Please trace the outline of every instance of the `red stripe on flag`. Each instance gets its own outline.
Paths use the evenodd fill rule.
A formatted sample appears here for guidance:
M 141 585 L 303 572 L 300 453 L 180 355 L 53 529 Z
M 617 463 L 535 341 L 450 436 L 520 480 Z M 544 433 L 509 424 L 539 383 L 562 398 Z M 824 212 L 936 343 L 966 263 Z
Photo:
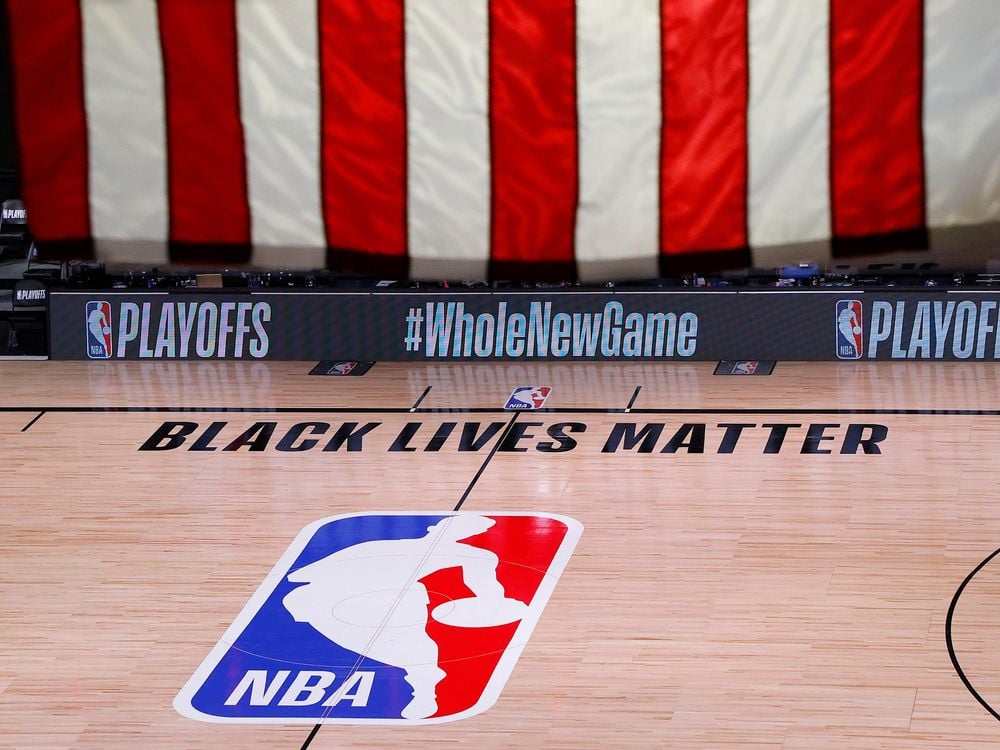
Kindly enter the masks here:
M 33 235 L 40 241 L 86 239 L 90 234 L 88 183 L 88 152 L 83 83 L 82 20 L 78 0 L 10 0 L 8 4 L 15 93 L 15 112 L 20 148 L 21 185 Z
M 250 226 L 243 131 L 240 114 L 235 6 L 234 0 L 164 0 L 158 4 L 163 61 L 167 128 L 171 255 L 172 259 L 237 261 L 249 259 Z M 233 252 L 207 251 L 204 245 L 233 246 Z
M 831 4 L 831 195 L 834 237 L 850 237 L 922 229 L 924 222 L 924 171 L 922 145 L 922 0 L 839 0 Z
M 747 164 L 746 115 L 748 93 L 747 0 L 661 0 L 662 107 L 661 154 L 660 166 L 661 250 L 668 255 L 705 251 L 742 249 L 747 246 Z
M 575 3 L 571 0 L 491 0 L 490 7 L 489 89 L 491 154 L 491 252 L 494 263 L 521 262 L 572 263 L 574 258 L 574 234 L 578 194 L 576 82 L 576 28 Z
M 407 251 L 407 150 L 404 45 L 404 12 L 402 3 L 374 3 L 361 0 L 319 0 L 319 37 L 322 102 L 321 119 L 322 200 L 327 242 L 332 248 L 403 257 Z

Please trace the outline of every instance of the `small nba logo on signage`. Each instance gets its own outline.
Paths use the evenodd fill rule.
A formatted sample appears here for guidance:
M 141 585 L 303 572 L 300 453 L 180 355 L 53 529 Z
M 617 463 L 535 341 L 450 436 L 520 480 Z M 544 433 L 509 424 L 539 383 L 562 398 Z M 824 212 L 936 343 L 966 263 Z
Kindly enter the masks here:
M 106 301 L 87 301 L 86 306 L 87 352 L 88 358 L 99 359 L 107 359 L 111 357 L 112 347 L 111 312 L 111 304 Z
M 524 386 L 515 388 L 505 405 L 503 409 L 510 410 L 533 410 L 542 408 L 548 396 L 551 392 L 552 388 L 547 386 Z
M 859 300 L 838 300 L 836 311 L 837 340 L 836 351 L 837 357 L 841 359 L 854 360 L 861 359 L 863 351 L 863 316 L 862 305 Z
M 527 514 L 449 512 L 420 514 L 380 513 L 339 516 L 318 521 L 301 532 L 174 701 L 175 708 L 186 717 L 213 722 L 407 724 L 451 721 L 483 712 L 496 702 L 582 533 L 582 524 L 569 517 L 537 513 Z

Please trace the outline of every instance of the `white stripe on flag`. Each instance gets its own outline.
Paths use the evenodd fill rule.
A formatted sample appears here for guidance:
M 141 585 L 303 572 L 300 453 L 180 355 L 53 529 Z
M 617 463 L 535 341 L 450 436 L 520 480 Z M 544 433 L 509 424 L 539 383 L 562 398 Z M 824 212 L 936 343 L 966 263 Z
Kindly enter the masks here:
M 949 226 L 1000 221 L 1000 3 L 995 0 L 927 0 L 925 7 L 924 114 L 925 157 L 928 202 L 927 217 L 930 226 Z
M 487 32 L 487 0 L 424 0 L 406 3 L 406 85 L 408 116 L 408 228 L 412 276 L 483 277 L 486 273 L 490 252 L 490 159 L 488 135 Z
M 82 3 L 85 97 L 88 128 L 90 210 L 93 235 L 98 238 L 97 250 L 102 260 L 165 263 L 168 219 L 162 65 L 155 0 L 90 0 Z
M 321 268 L 325 263 L 325 243 L 320 200 L 320 103 L 317 34 L 317 0 L 241 0 L 237 5 L 237 20 L 241 108 L 246 144 L 248 197 L 251 211 L 251 235 L 254 246 L 253 264 Z
M 748 121 L 749 190 L 748 202 L 749 238 L 752 248 L 761 246 L 798 244 L 829 238 L 831 229 L 829 186 L 829 8 L 827 0 L 791 3 L 786 0 L 749 0 L 749 73 L 750 87 Z M 811 245 L 814 259 L 820 259 L 816 251 L 829 258 L 828 244 Z
M 577 0 L 577 78 L 579 125 L 579 205 L 576 232 L 576 257 L 581 278 L 608 278 L 612 275 L 640 277 L 658 275 L 659 237 L 659 144 L 661 117 L 661 77 L 659 0 L 631 0 L 621 3 L 610 3 L 606 0 Z

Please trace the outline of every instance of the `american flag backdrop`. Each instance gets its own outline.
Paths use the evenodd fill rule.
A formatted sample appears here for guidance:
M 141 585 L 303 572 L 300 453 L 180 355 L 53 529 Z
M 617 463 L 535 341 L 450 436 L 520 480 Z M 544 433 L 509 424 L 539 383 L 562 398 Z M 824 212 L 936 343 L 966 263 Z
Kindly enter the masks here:
M 927 247 L 939 229 L 1000 225 L 1000 0 L 158 0 L 7 0 L 21 186 L 34 234 L 50 256 L 92 254 L 109 261 L 360 267 L 391 274 L 453 278 L 516 275 L 610 278 L 759 263 L 775 247 L 805 248 L 815 260 L 863 251 Z

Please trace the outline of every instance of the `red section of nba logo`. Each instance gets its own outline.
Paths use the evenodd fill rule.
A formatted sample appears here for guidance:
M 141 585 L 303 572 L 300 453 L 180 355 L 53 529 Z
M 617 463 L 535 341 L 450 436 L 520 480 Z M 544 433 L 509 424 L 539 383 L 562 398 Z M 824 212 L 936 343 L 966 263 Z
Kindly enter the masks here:
M 472 707 L 478 700 L 518 627 L 519 622 L 476 629 L 445 625 L 429 615 L 438 606 L 452 600 L 459 600 L 475 595 L 464 584 L 460 567 L 436 572 L 422 579 L 429 595 L 427 633 L 439 646 L 439 667 L 447 674 L 437 686 L 438 716 L 457 714 Z M 567 526 L 559 520 L 534 516 L 489 516 L 498 522 L 486 532 L 464 540 L 465 544 L 494 552 L 500 558 L 496 576 L 507 597 L 530 605 L 567 532 Z

